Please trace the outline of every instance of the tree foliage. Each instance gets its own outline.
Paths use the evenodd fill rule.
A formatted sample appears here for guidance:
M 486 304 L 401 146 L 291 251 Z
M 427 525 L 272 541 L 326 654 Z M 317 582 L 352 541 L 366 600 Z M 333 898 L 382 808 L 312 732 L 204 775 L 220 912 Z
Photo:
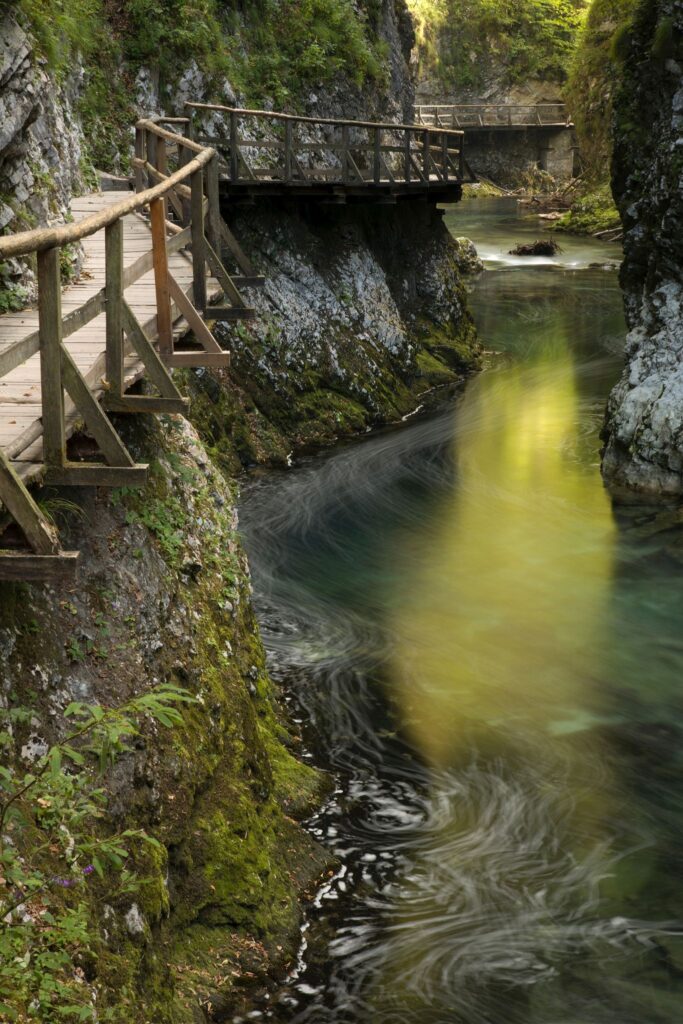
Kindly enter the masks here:
M 586 0 L 407 0 L 415 19 L 422 75 L 435 76 L 452 92 L 474 92 L 484 86 L 488 76 L 497 72 L 504 84 L 510 85 L 534 78 L 556 81 L 564 79 L 585 10 Z

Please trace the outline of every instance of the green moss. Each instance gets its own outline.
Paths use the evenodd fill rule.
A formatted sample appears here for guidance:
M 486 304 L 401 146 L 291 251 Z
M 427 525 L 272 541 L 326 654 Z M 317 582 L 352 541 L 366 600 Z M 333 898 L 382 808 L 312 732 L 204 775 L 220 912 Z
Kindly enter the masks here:
M 585 176 L 590 185 L 603 184 L 608 180 L 612 146 L 611 139 L 612 99 L 630 43 L 631 23 L 638 0 L 592 0 L 572 61 L 566 92 L 566 98 L 576 124 Z
M 613 199 L 609 185 L 604 184 L 587 193 L 575 202 L 571 210 L 560 218 L 553 226 L 553 230 L 582 235 L 594 234 L 600 231 L 620 228 L 621 224 L 620 216 Z

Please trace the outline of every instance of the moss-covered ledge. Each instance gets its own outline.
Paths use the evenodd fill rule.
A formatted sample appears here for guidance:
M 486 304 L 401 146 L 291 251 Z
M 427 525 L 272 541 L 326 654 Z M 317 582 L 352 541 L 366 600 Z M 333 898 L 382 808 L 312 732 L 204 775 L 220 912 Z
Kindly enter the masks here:
M 127 426 L 131 448 L 151 465 L 150 483 L 142 491 L 69 491 L 81 511 L 62 524 L 65 540 L 82 549 L 82 566 L 76 586 L 3 586 L 0 601 L 0 697 L 17 690 L 32 703 L 34 742 L 54 739 L 66 704 L 75 699 L 113 706 L 164 681 L 183 686 L 197 699 L 184 712 L 183 725 L 169 731 L 150 723 L 129 753 L 120 758 L 107 778 L 109 818 L 114 829 L 143 827 L 160 841 L 162 849 L 138 853 L 136 868 L 143 881 L 140 891 L 101 901 L 96 884 L 89 890 L 92 956 L 82 966 L 100 1008 L 112 1007 L 114 1021 L 188 1022 L 202 1018 L 201 1003 L 238 1008 L 254 988 L 285 968 L 297 949 L 301 898 L 325 868 L 328 857 L 295 822 L 320 801 L 328 780 L 292 756 L 296 742 L 278 710 L 251 606 L 248 567 L 237 536 L 235 489 L 209 457 L 194 429 L 181 417 L 139 418 Z M 43 492 L 41 501 L 59 507 L 55 492 Z

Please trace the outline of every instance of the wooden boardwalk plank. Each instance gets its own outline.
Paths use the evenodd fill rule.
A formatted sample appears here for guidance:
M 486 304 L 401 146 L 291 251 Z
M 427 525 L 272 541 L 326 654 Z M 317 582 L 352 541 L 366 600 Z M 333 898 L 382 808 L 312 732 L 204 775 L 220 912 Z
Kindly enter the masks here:
M 39 474 L 42 462 L 40 364 L 40 355 L 34 355 L 0 379 L 0 449 L 20 466 L 22 479 L 28 480 Z M 106 319 L 103 313 L 69 336 L 64 344 L 97 398 L 104 392 L 100 382 L 105 373 Z M 84 264 L 81 279 L 63 288 L 62 309 L 64 314 L 76 309 L 102 289 L 105 283 L 105 233 L 101 231 L 83 240 Z M 125 298 L 150 339 L 156 341 L 156 299 L 154 275 L 150 270 L 125 290 Z M 36 309 L 0 315 L 0 353 L 38 331 L 38 313 Z M 124 250 L 124 269 L 152 248 L 151 232 L 144 219 L 135 213 L 123 218 Z M 73 199 L 71 210 L 76 221 L 117 203 L 130 193 L 104 192 Z M 169 270 L 185 294 L 191 294 L 193 282 L 192 258 L 181 252 L 169 254 Z M 124 371 L 127 387 L 144 374 L 143 365 L 127 344 Z M 73 404 L 66 400 L 67 432 L 72 433 L 78 419 Z M 206 281 L 209 300 L 222 296 L 221 286 L 210 276 Z M 175 303 L 173 309 L 175 333 L 188 329 Z

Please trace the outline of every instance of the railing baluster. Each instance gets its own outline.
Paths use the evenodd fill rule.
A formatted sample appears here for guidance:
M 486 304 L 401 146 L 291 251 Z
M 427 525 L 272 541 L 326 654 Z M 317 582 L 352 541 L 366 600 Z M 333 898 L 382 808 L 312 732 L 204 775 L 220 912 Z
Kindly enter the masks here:
M 348 184 L 350 180 L 349 149 L 349 126 L 345 124 L 342 127 L 342 180 L 344 184 Z
M 204 227 L 203 185 L 203 172 L 200 168 L 191 175 L 191 220 L 192 242 L 193 280 L 195 306 L 202 312 L 206 311 L 207 303 L 206 280 L 206 265 Z
M 158 142 L 163 146 L 163 141 L 158 139 L 157 135 L 149 129 L 146 134 L 146 143 L 147 161 L 149 165 L 155 168 L 157 167 L 157 152 Z M 148 185 L 152 187 L 158 182 L 150 175 L 148 175 Z
M 404 131 L 404 166 L 405 180 L 408 185 L 411 181 L 411 132 L 409 128 Z
M 230 166 L 230 176 L 232 181 L 236 183 L 239 179 L 239 159 L 238 116 L 235 112 L 231 112 L 230 117 L 230 137 L 229 144 Z
M 146 136 L 145 131 L 136 125 L 135 144 L 135 157 L 142 160 L 146 159 Z M 135 190 L 137 192 L 143 191 L 145 186 L 145 174 L 142 166 L 136 164 L 134 172 Z
M 166 245 L 166 229 L 163 204 L 161 200 L 157 199 L 150 202 L 150 214 L 153 250 L 153 263 L 157 311 L 157 331 L 160 355 L 167 357 L 173 354 L 173 331 L 169 282 L 168 277 L 168 263 Z
M 56 247 L 39 253 L 37 257 L 38 271 L 38 287 L 43 441 L 43 458 L 47 467 L 62 468 L 66 459 L 66 444 L 64 414 L 64 398 L 61 363 L 62 327 L 60 259 L 60 249 Z
M 442 158 L 442 164 L 443 178 L 447 183 L 449 176 L 449 156 L 448 151 L 449 141 L 449 137 L 446 132 L 442 131 L 441 136 Z
M 206 192 L 208 200 L 208 228 L 207 233 L 210 245 L 219 256 L 221 249 L 220 232 L 220 201 L 219 178 L 218 156 L 215 156 L 206 167 Z
M 379 185 L 381 181 L 381 130 L 378 128 L 374 128 L 374 151 L 373 174 L 375 184 Z
M 123 220 L 118 220 L 105 228 L 105 286 L 106 318 L 106 376 L 111 386 L 112 392 L 118 397 L 122 396 L 124 380 L 124 356 L 122 314 L 123 292 Z
M 285 121 L 285 130 L 284 169 L 285 181 L 289 184 L 292 180 L 292 153 L 293 131 L 293 122 L 289 119 Z
M 429 181 L 430 175 L 430 165 L 431 153 L 430 149 L 431 141 L 431 136 L 429 130 L 423 131 L 423 171 L 426 181 Z

